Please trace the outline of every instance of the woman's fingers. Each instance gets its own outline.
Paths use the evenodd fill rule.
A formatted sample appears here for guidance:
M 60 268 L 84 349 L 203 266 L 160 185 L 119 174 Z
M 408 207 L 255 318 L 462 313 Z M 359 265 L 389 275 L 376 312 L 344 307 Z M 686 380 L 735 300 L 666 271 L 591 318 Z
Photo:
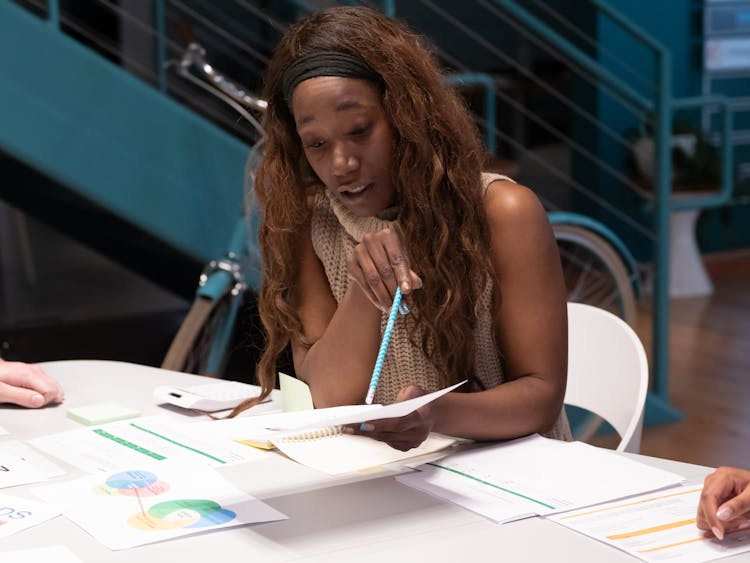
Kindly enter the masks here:
M 2 386 L 0 390 L 0 402 L 10 402 L 31 408 L 35 408 L 51 403 L 61 402 L 64 397 L 62 389 L 58 382 L 46 373 L 37 365 L 18 362 L 1 362 L 0 367 L 0 382 Z
M 750 472 L 736 468 L 726 467 L 721 467 L 705 479 L 699 503 L 696 520 L 697 526 L 701 529 L 710 530 L 718 539 L 722 539 L 727 531 L 738 529 L 748 520 L 748 512 L 750 512 Z
M 348 267 L 350 277 L 355 280 L 373 304 L 381 310 L 386 311 L 390 309 L 397 286 L 406 296 L 415 289 L 422 287 L 422 279 L 411 270 L 409 260 L 398 233 L 392 229 L 385 229 L 379 232 L 366 234 L 361 243 L 356 246 L 349 260 Z
M 352 255 L 353 262 L 350 266 L 350 274 L 358 283 L 360 287 L 377 308 L 381 310 L 387 310 L 392 300 L 389 290 L 386 286 L 374 259 L 370 253 L 369 249 L 365 244 L 360 244 L 355 249 Z
M 369 421 L 361 425 L 348 425 L 344 427 L 344 432 L 366 436 L 386 443 L 392 447 L 401 451 L 407 451 L 419 446 L 429 435 L 431 428 L 429 410 L 429 406 L 424 407 L 402 417 L 381 419 Z M 398 402 L 424 395 L 425 391 L 417 386 L 411 385 L 401 389 L 396 399 Z
M 15 386 L 0 382 L 0 403 L 10 403 L 29 408 L 38 408 L 44 406 L 46 403 L 44 396 L 35 390 Z

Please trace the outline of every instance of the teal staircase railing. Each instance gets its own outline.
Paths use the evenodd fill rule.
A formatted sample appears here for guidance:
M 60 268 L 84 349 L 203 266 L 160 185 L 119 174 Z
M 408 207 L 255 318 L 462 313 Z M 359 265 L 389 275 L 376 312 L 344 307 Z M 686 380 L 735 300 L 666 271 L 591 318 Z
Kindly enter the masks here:
M 198 269 L 209 260 L 223 254 L 232 237 L 234 226 L 242 212 L 244 165 L 248 150 L 246 144 L 115 65 L 59 30 L 57 2 L 50 2 L 48 20 L 41 19 L 8 0 L 0 0 L 0 51 L 6 54 L 0 78 L 0 151 L 55 180 L 63 190 L 132 225 L 133 229 L 147 234 L 195 262 Z M 2 188 L 6 195 L 28 189 L 25 185 L 6 185 Z M 42 198 L 28 204 L 32 207 L 45 204 Z M 87 235 L 94 239 L 104 235 L 93 231 Z

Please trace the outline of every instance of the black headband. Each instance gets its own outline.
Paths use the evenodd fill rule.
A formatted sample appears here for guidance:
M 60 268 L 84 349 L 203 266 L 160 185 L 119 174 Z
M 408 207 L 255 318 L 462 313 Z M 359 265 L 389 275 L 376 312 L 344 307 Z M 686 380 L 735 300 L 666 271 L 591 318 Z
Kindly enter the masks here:
M 291 97 L 294 89 L 304 80 L 322 76 L 331 76 L 369 80 L 377 84 L 382 84 L 382 78 L 366 63 L 358 57 L 336 51 L 316 51 L 298 58 L 286 68 L 282 80 L 283 93 L 288 105 L 291 105 Z

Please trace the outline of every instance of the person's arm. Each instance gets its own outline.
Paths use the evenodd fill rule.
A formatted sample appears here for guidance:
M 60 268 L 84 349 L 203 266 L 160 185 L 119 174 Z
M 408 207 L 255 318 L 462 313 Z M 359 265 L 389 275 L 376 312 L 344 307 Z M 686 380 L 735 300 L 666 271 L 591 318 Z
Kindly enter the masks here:
M 485 199 L 491 237 L 492 257 L 499 288 L 495 329 L 504 364 L 506 383 L 481 393 L 453 393 L 443 398 L 434 406 L 437 410 L 434 431 L 474 439 L 506 439 L 549 430 L 557 420 L 562 406 L 567 376 L 567 298 L 557 246 L 546 213 L 535 195 L 525 187 L 503 181 L 490 184 Z
M 706 477 L 697 512 L 697 519 L 696 524 L 699 529 L 710 530 L 719 540 L 723 539 L 725 533 L 736 530 L 750 528 L 750 471 L 731 467 L 721 467 L 713 473 Z
M 485 391 L 473 393 L 450 393 L 406 417 L 372 422 L 365 426 L 367 435 L 387 442 L 400 449 L 416 447 L 431 430 L 449 435 L 479 440 L 507 439 L 552 429 L 562 407 L 567 375 L 567 316 L 566 293 L 557 246 L 545 212 L 535 195 L 525 187 L 503 181 L 493 183 L 486 192 L 485 203 L 491 234 L 491 250 L 499 292 L 495 314 L 495 330 L 504 363 L 506 383 Z M 404 389 L 401 399 L 420 394 L 420 389 L 413 387 Z M 349 431 L 359 433 L 358 428 L 350 427 Z
M 298 376 L 310 386 L 314 404 L 317 408 L 346 404 L 357 404 L 364 401 L 379 343 L 381 312 L 353 280 L 341 303 L 337 305 L 329 285 L 322 265 L 315 253 L 308 229 L 299 244 L 300 272 L 295 288 L 294 302 L 300 317 L 306 342 L 293 338 L 292 347 L 295 370 Z
M 11 403 L 30 408 L 37 408 L 49 404 L 62 402 L 65 397 L 60 384 L 36 365 L 17 362 L 6 362 L 0 358 L 0 403 Z

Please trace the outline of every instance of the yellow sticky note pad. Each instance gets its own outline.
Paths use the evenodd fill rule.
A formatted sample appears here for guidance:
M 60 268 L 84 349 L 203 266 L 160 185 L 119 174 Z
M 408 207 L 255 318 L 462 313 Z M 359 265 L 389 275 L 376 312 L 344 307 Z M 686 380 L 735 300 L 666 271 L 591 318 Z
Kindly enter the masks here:
M 308 385 L 304 382 L 300 380 L 279 372 L 279 378 L 281 394 L 282 412 L 288 412 L 314 409 L 311 393 Z
M 115 403 L 112 402 L 69 408 L 66 415 L 71 419 L 86 425 L 94 425 L 132 418 L 138 417 L 141 413 L 128 407 Z

